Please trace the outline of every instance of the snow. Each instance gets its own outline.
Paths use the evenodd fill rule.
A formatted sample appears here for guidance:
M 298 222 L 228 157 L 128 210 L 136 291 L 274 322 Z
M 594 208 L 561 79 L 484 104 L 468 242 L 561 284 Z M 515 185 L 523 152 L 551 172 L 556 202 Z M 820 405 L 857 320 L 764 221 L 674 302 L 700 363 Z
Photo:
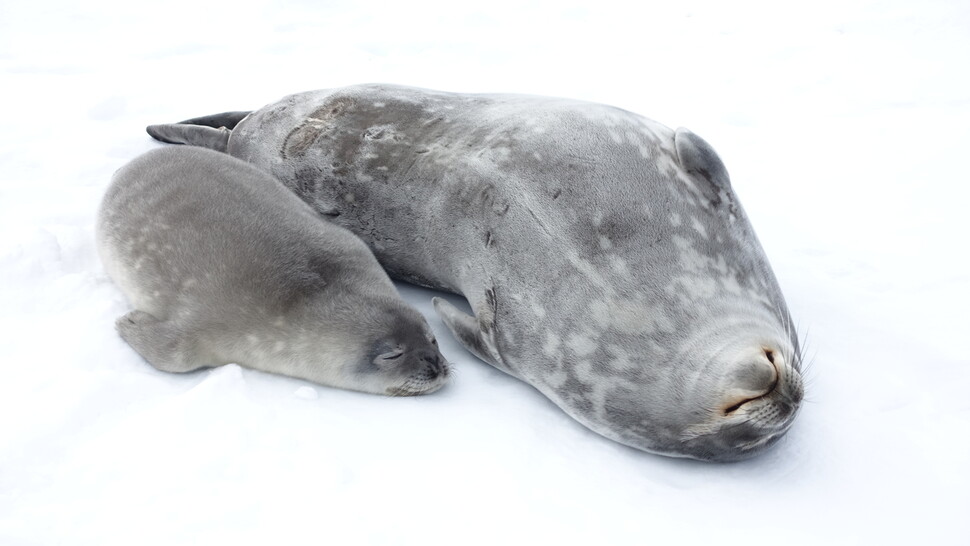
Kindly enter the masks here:
M 79 3 L 55 1 L 0 3 L 0 333 L 0 544 L 489 544 L 493 543 L 698 544 L 849 544 L 970 543 L 970 361 L 965 352 L 969 293 L 966 155 L 970 143 L 970 3 L 956 1 L 832 0 L 802 4 L 752 1 L 540 2 L 501 0 L 471 5 L 452 2 L 173 1 L 158 5 L 102 0 Z M 93 216 L 113 170 L 156 144 L 143 132 L 146 125 L 228 110 L 254 109 L 292 92 L 366 82 L 387 82 L 453 91 L 531 93 L 598 101 L 641 113 L 672 127 L 687 126 L 717 148 L 777 273 L 809 349 L 808 402 L 786 440 L 758 459 L 730 465 L 668 459 L 622 447 L 583 429 L 529 386 L 493 370 L 461 349 L 432 312 L 430 291 L 400 285 L 401 292 L 427 316 L 456 372 L 453 384 L 428 397 L 393 399 L 342 391 L 230 366 L 187 375 L 158 373 L 116 336 L 112 322 L 129 308 L 100 265 L 93 243 Z

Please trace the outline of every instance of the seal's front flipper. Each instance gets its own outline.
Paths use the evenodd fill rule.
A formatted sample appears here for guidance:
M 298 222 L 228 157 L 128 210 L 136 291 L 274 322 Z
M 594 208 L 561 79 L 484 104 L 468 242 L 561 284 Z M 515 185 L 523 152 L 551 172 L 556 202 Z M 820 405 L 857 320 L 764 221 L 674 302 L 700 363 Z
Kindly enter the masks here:
M 183 144 L 197 146 L 223 152 L 227 151 L 228 141 L 232 131 L 224 127 L 215 128 L 201 125 L 179 124 L 148 125 L 146 132 L 158 141 L 174 144 Z
M 192 355 L 186 353 L 182 336 L 179 331 L 166 321 L 161 321 L 153 316 L 142 311 L 134 310 L 116 320 L 116 327 L 120 335 L 127 343 L 156 369 L 169 372 L 188 372 L 208 366 L 193 362 Z
M 515 377 L 519 377 L 503 361 L 497 347 L 493 320 L 482 318 L 478 319 L 459 310 L 449 302 L 436 296 L 432 301 L 436 312 L 453 334 L 466 349 L 482 360 L 496 368 Z

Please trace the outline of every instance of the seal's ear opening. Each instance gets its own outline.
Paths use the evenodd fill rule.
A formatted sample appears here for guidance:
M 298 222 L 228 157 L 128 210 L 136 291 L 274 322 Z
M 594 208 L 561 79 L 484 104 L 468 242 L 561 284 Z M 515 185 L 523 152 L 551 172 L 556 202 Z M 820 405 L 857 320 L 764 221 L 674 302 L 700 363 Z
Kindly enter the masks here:
M 730 189 L 730 180 L 726 168 L 717 154 L 707 142 L 687 129 L 679 128 L 676 132 L 674 141 L 679 163 L 691 175 L 705 180 L 715 187 L 715 192 Z

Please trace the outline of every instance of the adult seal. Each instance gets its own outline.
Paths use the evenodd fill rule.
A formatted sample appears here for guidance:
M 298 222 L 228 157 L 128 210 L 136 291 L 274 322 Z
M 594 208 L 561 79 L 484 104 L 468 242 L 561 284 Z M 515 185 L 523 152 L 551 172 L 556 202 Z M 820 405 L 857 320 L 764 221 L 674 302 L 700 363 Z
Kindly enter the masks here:
M 291 95 L 254 112 L 232 112 L 147 128 L 157 140 L 217 148 L 272 173 L 318 212 L 362 237 L 393 277 L 466 296 L 475 314 L 471 317 L 442 300 L 434 301 L 438 314 L 467 349 L 496 368 L 528 382 L 588 428 L 630 446 L 667 455 L 723 461 L 747 458 L 778 441 L 791 425 L 803 395 L 799 344 L 782 293 L 718 156 L 705 141 L 683 128 L 675 131 L 623 109 L 571 100 L 509 95 L 455 94 L 388 85 L 364 85 Z
M 269 175 L 240 160 L 202 148 L 162 148 L 144 154 L 117 171 L 102 203 L 97 222 L 97 245 L 106 270 L 136 309 L 116 321 L 119 334 L 156 369 L 180 373 L 233 362 L 249 368 L 306 379 L 320 384 L 359 391 L 395 395 L 415 395 L 433 392 L 445 384 L 449 373 L 425 318 L 405 303 L 366 245 L 350 232 L 329 223 Z

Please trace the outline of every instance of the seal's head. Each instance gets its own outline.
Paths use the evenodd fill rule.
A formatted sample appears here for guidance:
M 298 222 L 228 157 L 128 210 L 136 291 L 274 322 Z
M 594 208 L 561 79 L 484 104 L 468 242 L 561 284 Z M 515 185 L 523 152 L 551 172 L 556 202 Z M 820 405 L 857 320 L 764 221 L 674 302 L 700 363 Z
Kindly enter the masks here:
M 424 319 L 418 313 L 407 308 L 408 313 L 401 313 L 398 317 L 388 316 L 388 333 L 377 338 L 371 344 L 371 349 L 361 362 L 360 368 L 363 374 L 375 374 L 391 384 L 384 389 L 385 394 L 396 396 L 406 396 L 426 394 L 436 391 L 445 384 L 450 374 L 449 364 L 440 353 L 436 339 Z
M 678 130 L 655 171 L 646 170 L 668 194 L 660 193 L 650 215 L 638 216 L 636 199 L 616 207 L 615 225 L 639 226 L 640 234 L 598 249 L 595 241 L 584 243 L 590 257 L 571 256 L 578 271 L 568 293 L 593 293 L 595 298 L 572 298 L 574 312 L 564 316 L 563 353 L 551 342 L 547 354 L 564 372 L 549 391 L 572 415 L 598 432 L 632 446 L 656 453 L 715 461 L 731 461 L 751 457 L 779 440 L 792 424 L 803 396 L 800 349 L 787 307 L 766 257 L 731 186 L 723 163 L 707 143 L 689 131 Z
M 356 390 L 396 396 L 410 396 L 432 393 L 446 384 L 450 374 L 449 364 L 441 354 L 435 337 L 423 316 L 399 300 L 383 299 L 378 305 L 370 305 L 364 318 L 358 310 L 356 335 L 360 341 L 361 352 L 357 353 L 356 362 L 349 366 L 347 372 L 352 378 L 351 383 Z
M 678 381 L 691 403 L 681 408 L 678 435 L 680 450 L 696 458 L 724 461 L 746 458 L 777 442 L 790 427 L 803 397 L 800 345 L 783 298 L 762 250 L 733 191 L 724 164 L 707 142 L 682 128 L 674 137 L 678 162 L 703 196 L 698 201 L 707 204 L 689 211 L 712 230 L 718 229 L 725 237 L 713 242 L 698 236 L 686 243 L 681 239 L 673 240 L 682 262 L 684 252 L 702 255 L 701 261 L 724 263 L 738 281 L 738 291 L 726 277 L 711 270 L 706 273 L 726 288 L 710 294 L 695 294 L 687 308 L 683 297 L 669 298 L 667 304 L 671 314 L 683 321 L 706 314 L 704 320 L 694 322 L 695 330 L 682 338 L 676 359 L 687 363 Z M 685 279 L 690 268 L 682 267 L 678 278 Z

